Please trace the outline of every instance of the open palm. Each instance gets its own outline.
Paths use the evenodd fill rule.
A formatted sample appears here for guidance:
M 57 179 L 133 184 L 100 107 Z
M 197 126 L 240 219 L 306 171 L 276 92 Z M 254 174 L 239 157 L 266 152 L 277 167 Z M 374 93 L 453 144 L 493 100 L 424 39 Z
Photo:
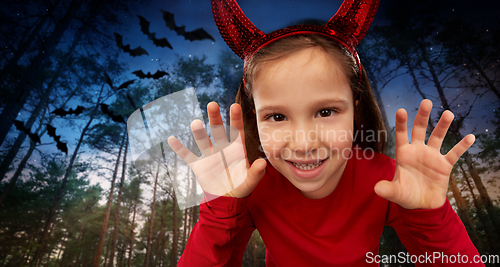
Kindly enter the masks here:
M 381 181 L 376 184 L 375 191 L 378 195 L 387 199 L 407 209 L 432 209 L 441 207 L 445 203 L 449 176 L 453 166 L 462 154 L 473 144 L 475 139 L 472 134 L 465 137 L 444 156 L 439 152 L 444 138 L 455 116 L 449 111 L 445 111 L 429 138 L 427 145 L 424 143 L 427 125 L 433 102 L 429 100 L 423 100 L 416 116 L 412 131 L 412 140 L 409 144 L 407 129 L 407 115 L 404 109 L 397 110 L 396 119 L 396 168 L 394 177 L 392 181 Z
M 231 121 L 230 134 L 231 140 L 229 143 L 218 106 L 215 102 L 211 102 L 207 107 L 212 134 L 215 144 L 212 143 L 200 120 L 196 120 L 191 123 L 191 128 L 196 144 L 201 152 L 202 156 L 198 157 L 187 148 L 175 137 L 169 137 L 168 144 L 180 158 L 188 164 L 193 171 L 200 185 L 204 191 L 212 195 L 219 196 L 228 196 L 240 198 L 248 196 L 261 178 L 265 172 L 266 161 L 262 159 L 256 161 L 250 168 L 246 155 L 241 107 L 235 103 L 231 108 Z

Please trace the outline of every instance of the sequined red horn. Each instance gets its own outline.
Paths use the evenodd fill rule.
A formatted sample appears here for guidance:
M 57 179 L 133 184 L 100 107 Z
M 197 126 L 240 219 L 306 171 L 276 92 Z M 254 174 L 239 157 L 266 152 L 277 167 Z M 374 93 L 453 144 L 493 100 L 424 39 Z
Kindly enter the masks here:
M 358 45 L 365 35 L 373 21 L 379 5 L 380 0 L 345 0 L 335 15 L 330 19 L 326 25 L 326 27 L 338 32 L 343 36 L 339 39 L 344 39 L 345 43 L 353 48 Z
M 261 31 L 248 19 L 239 6 L 234 0 L 212 0 L 212 9 L 215 21 L 222 37 L 235 54 L 244 59 L 249 48 L 255 40 L 262 38 L 265 34 Z

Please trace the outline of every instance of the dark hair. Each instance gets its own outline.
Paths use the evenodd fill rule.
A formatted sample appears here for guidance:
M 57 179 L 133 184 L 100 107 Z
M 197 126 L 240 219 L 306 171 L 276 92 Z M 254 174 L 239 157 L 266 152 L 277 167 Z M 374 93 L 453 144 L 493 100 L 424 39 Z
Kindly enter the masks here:
M 242 106 L 245 135 L 245 142 L 248 160 L 251 163 L 259 157 L 265 157 L 260 145 L 254 103 L 252 95 L 252 83 L 261 63 L 276 60 L 287 56 L 293 53 L 307 48 L 318 47 L 333 60 L 338 60 L 345 74 L 348 78 L 352 92 L 354 105 L 354 132 L 361 131 L 373 131 L 372 134 L 376 134 L 374 140 L 369 141 L 360 134 L 356 135 L 353 143 L 364 149 L 370 148 L 377 152 L 383 153 L 385 149 L 386 139 L 386 134 L 380 110 L 371 89 L 370 82 L 362 65 L 361 64 L 362 77 L 360 81 L 358 65 L 352 56 L 340 45 L 331 39 L 317 34 L 311 34 L 309 35 L 296 35 L 287 37 L 276 41 L 261 49 L 249 60 L 245 62 L 245 84 L 241 83 L 236 98 L 236 102 Z M 246 94 L 244 86 L 246 86 L 249 95 Z

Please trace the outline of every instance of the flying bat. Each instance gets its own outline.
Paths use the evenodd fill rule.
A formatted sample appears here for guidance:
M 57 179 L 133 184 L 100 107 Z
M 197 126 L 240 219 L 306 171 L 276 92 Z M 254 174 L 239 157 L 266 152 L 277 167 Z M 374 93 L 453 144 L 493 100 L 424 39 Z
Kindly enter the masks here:
M 138 70 L 131 73 L 134 74 L 140 78 L 142 79 L 147 78 L 159 79 L 160 78 L 164 76 L 169 75 L 169 73 L 162 71 L 158 70 L 153 74 L 152 75 L 149 71 L 146 75 L 142 70 Z
M 109 106 L 106 104 L 100 104 L 101 109 L 103 112 L 104 113 L 110 117 L 114 122 L 118 122 L 125 123 L 125 122 L 122 116 L 118 115 L 115 115 L 110 109 L 109 111 Z
M 144 55 L 149 55 L 146 50 L 141 47 L 140 46 L 134 49 L 132 49 L 130 48 L 130 44 L 124 45 L 123 44 L 123 38 L 120 34 L 116 33 L 113 33 L 115 37 L 115 39 L 117 46 L 125 52 L 130 54 L 132 57 Z
M 49 136 L 52 137 L 57 144 L 57 147 L 59 150 L 67 155 L 68 153 L 68 148 L 66 143 L 60 141 L 61 136 L 56 135 L 56 128 L 48 124 L 47 125 L 47 131 Z
M 71 114 L 77 115 L 81 114 L 85 109 L 85 107 L 80 106 L 76 106 L 78 107 L 74 110 L 71 108 L 67 111 L 61 108 L 59 108 L 51 112 L 51 114 L 56 114 L 54 115 L 59 116 L 63 117 L 67 115 L 73 115 Z
M 25 133 L 33 142 L 41 144 L 41 142 L 40 138 L 37 134 L 33 133 L 31 133 L 30 129 L 26 128 L 23 122 L 16 120 L 14 120 L 14 124 L 17 130 L 18 130 Z
M 138 15 L 140 22 L 141 32 L 148 36 L 148 39 L 152 40 L 154 44 L 158 47 L 167 47 L 171 49 L 173 49 L 173 48 L 166 38 L 162 38 L 160 39 L 156 38 L 156 33 L 151 33 L 149 29 L 150 23 L 151 22 L 147 21 L 143 16 Z
M 176 24 L 174 18 L 174 14 L 167 11 L 161 10 L 162 12 L 162 16 L 165 22 L 167 27 L 171 30 L 173 30 L 179 35 L 184 36 L 185 39 L 190 41 L 199 40 L 210 39 L 215 42 L 215 39 L 203 29 L 199 28 L 193 31 L 187 32 L 185 30 L 185 26 L 183 25 L 179 27 Z
M 111 87 L 112 90 L 116 92 L 116 91 L 127 88 L 127 87 L 133 83 L 134 83 L 135 79 L 127 81 L 123 83 L 118 87 L 116 87 L 114 86 L 112 81 L 108 74 L 105 71 L 104 73 L 105 79 L 107 84 Z

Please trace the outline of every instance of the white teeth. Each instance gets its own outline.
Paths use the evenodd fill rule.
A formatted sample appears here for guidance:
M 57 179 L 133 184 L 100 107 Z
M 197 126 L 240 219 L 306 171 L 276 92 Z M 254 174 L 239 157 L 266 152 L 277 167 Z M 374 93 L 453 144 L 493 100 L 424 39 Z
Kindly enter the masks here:
M 317 168 L 323 161 L 321 161 L 319 162 L 307 164 L 297 164 L 299 163 L 292 162 L 293 165 L 299 169 L 304 170 L 309 170 Z

